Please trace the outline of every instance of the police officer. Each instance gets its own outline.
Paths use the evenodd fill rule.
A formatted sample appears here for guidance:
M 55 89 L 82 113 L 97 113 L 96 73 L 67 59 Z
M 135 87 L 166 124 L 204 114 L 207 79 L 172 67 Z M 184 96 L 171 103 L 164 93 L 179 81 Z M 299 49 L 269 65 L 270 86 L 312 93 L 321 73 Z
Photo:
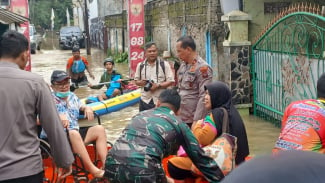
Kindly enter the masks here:
M 192 123 L 200 119 L 203 119 L 207 112 L 204 106 L 204 99 L 205 93 L 204 86 L 212 81 L 212 76 L 213 72 L 211 67 L 207 63 L 207 62 L 200 57 L 196 51 L 196 46 L 195 42 L 191 36 L 182 36 L 177 40 L 176 47 L 177 54 L 179 59 L 183 61 L 177 73 L 178 79 L 177 85 L 182 99 L 181 104 L 180 112 L 179 117 L 191 127 Z

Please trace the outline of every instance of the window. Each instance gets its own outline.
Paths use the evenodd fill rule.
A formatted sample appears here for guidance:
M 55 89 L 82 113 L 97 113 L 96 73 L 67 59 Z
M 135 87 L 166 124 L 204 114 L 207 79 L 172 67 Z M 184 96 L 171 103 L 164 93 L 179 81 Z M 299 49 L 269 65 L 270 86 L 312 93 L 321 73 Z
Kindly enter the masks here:
M 3 6 L 9 6 L 10 4 L 10 0 L 0 0 L 0 4 L 1 8 Z

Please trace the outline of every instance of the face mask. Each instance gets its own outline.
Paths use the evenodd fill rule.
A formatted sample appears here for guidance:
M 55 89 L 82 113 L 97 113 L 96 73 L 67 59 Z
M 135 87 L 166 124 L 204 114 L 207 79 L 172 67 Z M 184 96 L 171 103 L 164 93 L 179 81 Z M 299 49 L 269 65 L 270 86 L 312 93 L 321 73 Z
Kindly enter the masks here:
M 55 92 L 55 95 L 60 98 L 65 98 L 69 96 L 70 95 L 70 91 L 66 92 Z

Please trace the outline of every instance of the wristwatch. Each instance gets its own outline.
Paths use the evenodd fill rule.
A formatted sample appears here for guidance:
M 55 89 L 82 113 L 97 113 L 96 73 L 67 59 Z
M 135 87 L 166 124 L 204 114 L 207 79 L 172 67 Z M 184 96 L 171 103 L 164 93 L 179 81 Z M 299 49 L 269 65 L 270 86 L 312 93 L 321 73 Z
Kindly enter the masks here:
M 162 88 L 161 87 L 160 83 L 159 85 L 158 83 L 158 89 Z

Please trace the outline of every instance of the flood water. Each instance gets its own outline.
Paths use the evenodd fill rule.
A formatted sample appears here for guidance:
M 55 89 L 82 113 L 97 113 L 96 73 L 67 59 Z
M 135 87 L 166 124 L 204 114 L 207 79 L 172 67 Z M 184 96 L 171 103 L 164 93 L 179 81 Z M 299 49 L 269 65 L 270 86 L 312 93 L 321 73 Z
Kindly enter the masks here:
M 271 151 L 278 136 L 279 135 L 280 129 L 268 122 L 260 118 L 250 115 L 246 112 L 241 110 L 241 115 L 244 121 L 248 135 L 248 139 L 250 148 L 250 154 L 253 156 L 271 153 Z M 43 76 L 44 80 L 50 83 L 50 77 L 53 70 L 65 70 L 66 62 L 71 55 L 72 57 L 71 50 L 41 50 L 31 56 L 32 62 L 32 72 L 37 73 Z M 131 118 L 133 116 L 138 113 L 138 105 L 135 105 L 116 112 L 101 116 L 102 125 L 105 127 L 107 133 L 107 137 L 110 142 L 114 142 Z M 85 49 L 81 49 L 81 54 L 87 58 L 91 66 L 91 70 L 95 76 L 95 81 L 88 77 L 89 82 L 94 84 L 99 83 L 100 77 L 104 70 L 102 62 L 106 57 L 104 51 L 92 48 L 91 51 L 92 55 L 87 57 Z M 81 99 L 90 95 L 95 95 L 105 91 L 104 87 L 100 90 L 93 90 L 85 87 L 77 89 L 75 92 Z M 128 76 L 128 63 L 116 63 L 115 68 L 126 77 Z

